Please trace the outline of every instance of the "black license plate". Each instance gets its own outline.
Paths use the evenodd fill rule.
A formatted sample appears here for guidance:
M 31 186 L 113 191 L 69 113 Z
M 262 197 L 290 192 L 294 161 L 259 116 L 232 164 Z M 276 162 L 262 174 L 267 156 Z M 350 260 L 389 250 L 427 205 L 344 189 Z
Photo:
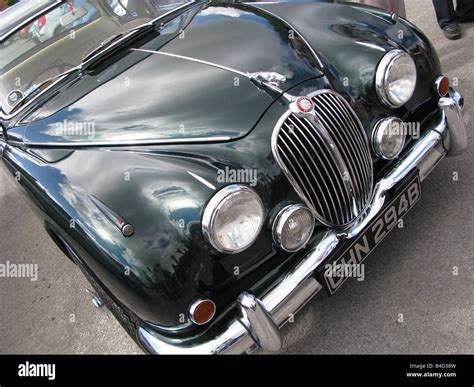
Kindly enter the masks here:
M 344 252 L 331 262 L 326 263 L 319 274 L 319 277 L 323 277 L 321 281 L 329 294 L 334 294 L 344 283 L 349 278 L 357 276 L 357 270 L 360 274 L 360 265 L 386 236 L 392 230 L 399 224 L 399 222 L 421 198 L 421 188 L 418 173 L 416 173 L 403 184 L 396 195 L 382 211 L 365 229 Z

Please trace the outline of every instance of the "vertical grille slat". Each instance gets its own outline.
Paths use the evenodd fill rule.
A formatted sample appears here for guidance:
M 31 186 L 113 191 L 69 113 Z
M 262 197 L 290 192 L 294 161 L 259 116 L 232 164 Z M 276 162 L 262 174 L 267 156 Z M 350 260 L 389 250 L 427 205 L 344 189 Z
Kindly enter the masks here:
M 321 141 L 319 141 L 314 137 L 318 134 L 313 130 L 311 130 L 311 126 L 297 117 L 294 117 L 304 130 L 299 128 L 303 137 L 305 138 L 310 145 L 314 156 L 320 165 L 325 169 L 327 177 L 332 186 L 333 192 L 343 192 L 343 185 L 340 181 L 337 170 L 334 169 L 333 164 L 329 161 L 331 156 L 326 153 L 328 152 L 321 147 Z M 345 213 L 350 207 L 349 198 L 339 195 L 333 195 L 336 199 L 338 207 L 334 208 L 345 208 Z M 339 212 L 338 216 L 344 216 L 344 214 Z M 313 162 L 316 167 L 316 163 L 313 157 Z M 339 220 L 344 222 L 347 220 L 341 219 Z M 290 117 L 290 122 L 292 122 Z
M 352 119 L 346 117 L 346 122 L 343 122 L 344 117 L 337 117 L 337 112 L 334 107 L 333 107 L 328 103 L 328 107 L 336 119 L 339 123 L 339 128 L 344 136 L 348 142 L 348 146 L 352 147 L 352 156 L 356 157 L 357 165 L 359 168 L 359 173 L 364 173 L 364 167 L 362 164 L 362 160 L 367 156 L 363 154 L 363 150 L 361 147 L 362 144 L 359 142 L 357 145 L 357 133 L 353 133 L 356 135 L 351 136 L 351 132 L 346 133 L 344 129 L 344 125 L 346 125 L 352 121 Z M 343 108 L 341 106 L 340 113 L 344 115 L 345 113 Z
M 334 98 L 335 103 L 339 105 L 348 122 L 349 122 L 355 137 L 358 141 L 358 145 L 365 155 L 362 156 L 368 158 L 366 159 L 371 159 L 370 149 L 366 146 L 366 140 L 364 136 L 360 131 L 358 124 L 354 119 L 355 118 L 350 116 L 350 111 L 348 111 L 346 106 L 342 102 L 342 101 L 337 99 L 333 96 L 330 97 Z M 372 171 L 371 164 L 365 165 L 366 168 L 365 171 L 367 174 L 367 178 Z
M 365 146 L 365 142 L 363 134 L 359 130 L 357 123 L 354 119 L 354 117 L 350 115 L 350 111 L 348 111 L 347 106 L 345 106 L 341 100 L 330 94 L 328 97 L 332 100 L 335 105 L 339 107 L 341 112 L 345 117 L 347 121 L 351 124 L 352 131 L 362 151 L 365 151 L 366 157 L 370 157 L 369 149 Z
M 371 156 L 369 148 L 366 145 L 367 141 L 365 140 L 364 133 L 359 130 L 359 126 L 353 116 L 350 116 L 350 110 L 348 110 L 347 103 L 343 103 L 340 99 L 337 99 L 334 95 L 330 95 L 334 102 L 337 103 L 343 113 L 346 117 L 348 121 L 351 125 L 352 130 L 355 136 L 358 140 L 358 144 L 360 148 L 363 152 L 362 158 L 366 158 L 371 161 Z M 371 181 L 372 177 L 372 163 L 366 163 L 364 166 L 364 170 L 365 178 Z M 365 195 L 366 200 L 369 199 L 372 192 L 372 186 L 366 186 Z
M 336 227 L 344 227 L 364 214 L 373 190 L 373 165 L 367 136 L 356 114 L 349 104 L 342 96 L 331 90 L 324 90 L 309 95 L 315 104 L 314 116 L 302 116 L 289 112 L 282 117 L 273 134 L 273 150 L 277 160 L 290 181 L 316 217 L 325 225 Z
M 332 136 L 335 141 L 337 146 L 345 160 L 350 159 L 352 155 L 348 148 L 351 144 L 347 144 L 348 140 L 347 138 L 342 138 L 344 137 L 341 132 L 341 128 L 340 124 L 336 118 L 332 115 L 330 116 L 321 109 L 320 113 L 316 113 L 320 120 Z M 355 172 L 355 165 L 349 163 L 347 166 L 349 170 L 351 178 L 353 178 L 353 183 L 355 183 L 355 195 L 360 197 L 359 188 L 362 184 L 359 180 L 360 179 L 359 174 Z M 320 118 L 324 115 L 325 120 Z
M 318 206 L 318 208 L 321 208 L 321 205 L 319 197 L 315 192 L 312 184 L 307 184 L 308 180 L 307 178 L 305 179 L 302 178 L 300 173 L 303 169 L 300 163 L 293 153 L 291 149 L 282 138 L 281 141 L 285 147 L 287 152 L 290 156 L 285 155 L 286 158 L 291 157 L 293 162 L 296 161 L 298 169 L 295 167 L 290 167 L 296 172 L 293 176 L 298 180 L 301 185 L 300 186 L 304 191 L 305 197 L 309 199 L 313 204 Z M 307 186 L 314 192 L 311 193 Z M 323 211 L 326 212 L 326 210 Z
M 311 183 L 310 186 L 313 194 L 316 194 L 314 187 L 316 184 L 318 191 L 321 191 L 322 189 L 318 182 L 318 180 L 314 174 L 310 166 L 307 161 L 307 159 L 302 153 L 300 148 L 292 139 L 289 133 L 283 132 L 287 139 L 293 146 L 293 147 L 300 157 L 299 160 L 302 160 L 306 166 L 309 174 L 313 177 L 313 180 L 309 179 L 305 171 L 303 169 L 304 178 Z M 333 216 L 329 213 L 334 210 L 329 204 L 327 197 L 322 197 L 323 202 L 326 212 L 327 210 L 326 216 Z M 303 145 L 297 137 L 292 136 L 297 140 L 301 146 Z
M 365 202 L 365 188 L 364 181 L 370 177 L 366 172 L 366 170 L 363 161 L 366 156 L 357 140 L 352 136 L 349 130 L 346 134 L 345 125 L 348 125 L 343 121 L 344 116 L 338 117 L 338 114 L 332 106 L 328 106 L 327 110 L 329 109 L 334 121 L 338 123 L 338 129 L 341 134 L 341 139 L 348 158 L 354 160 L 354 165 L 357 184 L 357 195 L 359 199 L 359 205 L 363 206 Z M 344 110 L 340 109 L 341 114 L 344 114 Z
M 294 137 L 299 143 L 305 151 L 306 159 L 312 164 L 313 168 L 307 163 L 308 168 L 312 174 L 315 181 L 318 182 L 318 178 L 314 175 L 313 170 L 318 174 L 320 180 L 324 185 L 324 189 L 329 190 L 328 182 L 332 184 L 332 179 L 328 178 L 329 176 L 328 171 L 324 169 L 324 163 L 322 163 L 317 155 L 317 152 L 313 151 L 313 153 L 310 152 L 307 147 L 303 144 L 303 140 L 312 147 L 312 144 L 308 140 L 300 128 L 296 125 L 290 120 L 294 126 L 293 127 L 298 129 L 301 133 L 302 136 L 297 136 L 294 132 Z M 331 206 L 327 204 L 331 212 L 331 216 L 335 217 L 339 216 L 336 210 L 342 204 L 335 205 L 334 198 L 330 196 L 329 199 L 331 202 Z M 317 157 L 313 157 L 314 154 Z M 336 200 L 338 199 L 336 196 Z
M 366 142 L 363 135 L 360 131 L 357 122 L 353 119 L 355 118 L 350 116 L 350 111 L 347 111 L 347 107 L 342 103 L 342 101 L 337 99 L 334 95 L 330 95 L 330 98 L 332 98 L 335 104 L 339 106 L 342 113 L 350 124 L 352 131 L 360 149 L 363 153 L 362 158 L 371 159 L 369 148 L 366 146 Z M 366 174 L 366 178 L 370 178 L 370 173 L 372 173 L 370 166 L 371 164 L 365 166 L 364 174 Z
M 351 210 L 351 194 L 345 189 L 344 174 L 337 167 L 337 163 L 331 150 L 325 144 L 324 136 L 316 130 L 313 124 L 306 118 L 302 120 L 308 132 L 312 134 L 313 138 L 317 138 L 318 147 L 325 158 L 326 163 L 326 167 L 330 169 L 333 173 L 333 177 L 339 188 L 333 191 L 335 196 L 337 196 L 344 204 L 343 210 L 339 209 L 340 216 L 346 221 L 340 221 L 340 223 L 344 223 L 350 219 L 346 216 Z

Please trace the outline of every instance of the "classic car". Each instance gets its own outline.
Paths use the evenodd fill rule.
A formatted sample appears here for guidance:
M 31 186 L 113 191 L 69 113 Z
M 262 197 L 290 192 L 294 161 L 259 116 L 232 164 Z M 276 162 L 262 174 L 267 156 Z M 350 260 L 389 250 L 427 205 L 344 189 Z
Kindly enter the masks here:
M 291 1 L 279 2 L 196 1 L 182 4 L 166 1 L 168 11 L 134 28 L 111 37 L 69 71 L 50 79 L 12 107 L 2 106 L 1 167 L 27 197 L 42 220 L 48 235 L 90 281 L 96 305 L 105 304 L 146 353 L 252 353 L 256 348 L 277 352 L 282 346 L 280 328 L 322 289 L 332 296 L 421 198 L 421 183 L 445 156 L 456 156 L 467 150 L 466 119 L 463 113 L 464 99 L 443 74 L 435 48 L 419 29 L 404 18 L 379 8 L 352 3 Z M 22 27 L 18 25 L 1 39 L 4 41 Z

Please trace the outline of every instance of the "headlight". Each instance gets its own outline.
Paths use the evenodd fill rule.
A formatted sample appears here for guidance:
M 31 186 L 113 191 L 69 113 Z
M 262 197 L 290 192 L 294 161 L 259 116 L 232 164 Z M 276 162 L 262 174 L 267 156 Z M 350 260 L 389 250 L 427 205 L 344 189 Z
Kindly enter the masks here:
M 399 156 L 399 155 L 403 149 L 405 142 L 405 134 L 403 128 L 403 121 L 395 117 L 391 117 L 378 121 L 374 128 L 372 140 L 373 149 L 376 155 L 387 160 L 392 160 Z
M 274 223 L 273 232 L 274 241 L 279 247 L 288 252 L 295 252 L 306 246 L 313 233 L 315 225 L 315 220 L 313 215 L 308 208 L 302 205 L 291 205 L 284 208 L 277 216 Z
M 376 76 L 376 88 L 379 99 L 386 105 L 390 107 L 395 108 L 402 106 L 410 100 L 415 90 L 417 79 L 417 73 L 415 64 L 412 58 L 406 52 L 399 50 L 392 50 L 383 57 L 377 69 Z
M 223 188 L 212 197 L 204 211 L 202 222 L 202 229 L 205 236 L 214 248 L 221 252 L 230 253 L 237 253 L 246 249 L 255 241 L 262 227 L 264 218 L 264 210 L 262 202 L 257 193 L 249 187 L 241 185 L 231 185 Z

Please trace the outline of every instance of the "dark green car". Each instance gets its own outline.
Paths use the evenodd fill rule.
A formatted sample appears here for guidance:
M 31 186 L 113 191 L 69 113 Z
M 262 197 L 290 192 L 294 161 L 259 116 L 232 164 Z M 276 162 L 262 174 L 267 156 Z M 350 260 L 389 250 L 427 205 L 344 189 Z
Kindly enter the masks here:
M 149 353 L 249 353 L 259 347 L 277 352 L 281 346 L 279 329 L 322 288 L 331 296 L 349 278 L 359 275 L 365 259 L 421 197 L 420 183 L 444 156 L 458 156 L 467 146 L 462 97 L 443 75 L 437 54 L 427 38 L 407 20 L 374 7 L 328 2 L 261 2 L 201 1 L 192 2 L 86 0 L 62 13 L 55 35 L 47 42 L 30 42 L 23 29 L 39 15 L 29 16 L 0 33 L 2 55 L 0 99 L 2 103 L 0 149 L 2 167 L 33 204 L 53 241 L 82 270 L 94 288 L 96 304 L 105 303 L 133 338 Z M 100 36 L 101 46 L 88 47 L 91 31 Z M 45 14 L 64 4 L 50 0 Z

